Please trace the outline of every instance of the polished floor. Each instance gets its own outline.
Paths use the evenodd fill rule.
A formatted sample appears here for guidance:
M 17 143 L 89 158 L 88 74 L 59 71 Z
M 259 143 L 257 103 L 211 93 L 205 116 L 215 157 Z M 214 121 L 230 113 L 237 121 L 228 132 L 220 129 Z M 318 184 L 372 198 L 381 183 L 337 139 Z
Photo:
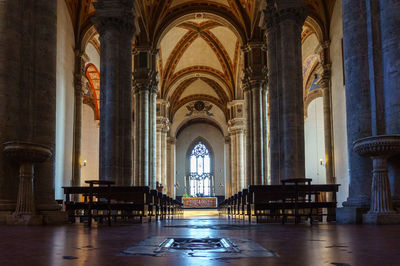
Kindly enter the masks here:
M 313 225 L 248 224 L 247 222 L 219 218 L 214 211 L 187 211 L 183 219 L 144 224 L 116 225 L 111 227 L 103 226 L 95 226 L 90 229 L 81 224 L 60 226 L 25 227 L 19 226 L 0 226 L 0 265 L 136 265 L 243 265 L 376 265 L 400 265 L 400 226 L 366 226 L 325 224 Z M 131 255 L 123 252 L 130 249 L 149 239 L 166 239 L 172 237 L 193 238 L 221 237 L 235 239 L 241 239 L 251 241 L 276 255 L 267 257 L 226 258 L 179 256 L 167 256 Z

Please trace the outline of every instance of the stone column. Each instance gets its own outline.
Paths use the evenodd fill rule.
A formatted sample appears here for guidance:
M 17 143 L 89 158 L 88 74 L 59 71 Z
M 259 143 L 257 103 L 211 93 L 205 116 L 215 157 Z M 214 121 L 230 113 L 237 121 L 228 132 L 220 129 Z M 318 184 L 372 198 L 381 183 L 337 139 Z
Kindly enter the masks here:
M 73 155 L 73 173 L 71 183 L 72 186 L 81 186 L 81 145 L 82 123 L 82 119 L 83 89 L 85 85 L 85 79 L 86 81 L 84 70 L 85 66 L 85 62 L 83 58 L 83 52 L 78 49 L 75 52 L 75 63 L 74 86 L 75 99 L 74 106 L 74 120 Z
M 156 151 L 155 147 L 151 147 L 151 143 L 156 144 L 156 128 L 155 121 L 153 122 L 156 111 L 154 110 L 156 102 L 154 98 L 158 88 L 157 74 L 155 64 L 156 53 L 148 46 L 141 46 L 139 41 L 137 42 L 135 47 L 134 56 L 134 62 L 133 85 L 135 92 L 135 109 L 137 113 L 134 133 L 135 135 L 135 171 L 134 175 L 136 180 L 135 185 L 138 186 L 155 186 L 156 176 Z
M 161 153 L 162 153 L 161 149 L 161 145 L 162 139 L 161 141 L 162 135 L 162 124 L 157 121 L 157 127 L 156 138 L 157 138 L 156 142 L 157 146 L 156 155 L 157 160 L 156 163 L 156 180 L 158 183 L 162 183 L 161 178 L 161 174 L 162 170 L 161 166 L 162 162 L 162 158 Z
M 132 49 L 133 35 L 135 30 L 133 12 L 133 1 L 109 0 L 100 0 L 94 4 L 96 11 L 94 22 L 100 36 L 101 50 L 100 48 L 101 69 L 100 122 L 100 146 L 99 151 L 100 157 L 99 168 L 99 180 L 111 180 L 115 181 L 117 185 L 132 185 L 132 140 L 131 136 L 132 126 L 132 99 L 131 95 L 132 91 L 132 58 L 131 53 Z
M 252 184 L 259 185 L 264 184 L 264 150 L 263 146 L 264 142 L 263 127 L 264 127 L 262 109 L 262 98 L 264 86 L 266 79 L 266 57 L 264 44 L 261 42 L 252 42 L 247 45 L 244 50 L 245 62 L 244 70 L 243 85 L 245 93 L 246 115 L 247 135 L 246 151 L 247 177 L 248 185 Z
M 262 117 L 263 129 L 262 136 L 263 144 L 262 142 L 263 148 L 263 174 L 264 178 L 263 183 L 264 185 L 270 184 L 269 175 L 269 168 L 268 147 L 268 115 L 267 94 L 267 90 L 266 85 L 265 83 L 262 92 L 262 107 L 261 109 L 262 113 Z
M 343 35 L 344 57 L 346 80 L 346 101 L 348 152 L 349 159 L 349 195 L 347 201 L 342 205 L 349 208 L 343 210 L 339 210 L 337 218 L 339 223 L 352 223 L 361 222 L 361 218 L 357 209 L 368 211 L 370 203 L 371 173 L 372 165 L 369 159 L 360 156 L 351 149 L 354 141 L 364 137 L 371 136 L 372 132 L 371 125 L 371 111 L 370 100 L 371 102 L 368 64 L 368 45 L 365 1 L 360 1 L 344 0 L 342 4 L 343 16 Z M 359 14 L 356 18 L 353 14 Z
M 245 174 L 246 186 L 252 185 L 253 183 L 253 166 L 252 145 L 253 140 L 252 135 L 252 128 L 251 124 L 252 118 L 251 105 L 252 103 L 251 98 L 251 91 L 249 90 L 244 90 L 245 109 L 246 127 L 246 142 L 245 146 L 246 156 L 246 168 Z M 232 155 L 232 148 L 231 150 L 231 157 Z
M 247 188 L 245 177 L 245 136 L 244 125 L 242 128 L 237 130 L 237 136 L 238 136 L 237 140 L 238 148 L 237 163 L 239 167 L 237 175 L 238 175 L 238 180 L 239 190 L 243 190 L 243 189 Z
M 237 153 L 236 148 L 236 137 L 234 133 L 232 132 L 230 132 L 230 136 L 231 154 L 231 181 L 232 195 L 236 194 L 238 192 L 237 189 L 237 164 L 236 157 Z
M 232 193 L 234 194 L 242 190 L 245 186 L 245 174 L 244 151 L 245 153 L 244 144 L 244 133 L 245 121 L 243 117 L 243 112 L 244 100 L 235 100 L 228 103 L 228 107 L 230 111 L 231 118 L 228 122 L 230 136 L 231 154 L 231 171 L 232 181 L 231 179 Z
M 232 179 L 231 170 L 231 160 L 231 154 L 230 141 L 230 137 L 226 135 L 224 144 L 225 150 L 225 175 L 225 197 L 228 198 L 232 195 L 234 194 L 232 194 L 231 177 Z
M 281 72 L 281 68 L 280 57 L 281 59 L 279 21 L 275 8 L 268 4 L 267 9 L 264 13 L 267 40 L 268 76 L 268 89 L 267 96 L 268 100 L 269 126 L 270 148 L 269 152 L 270 160 L 270 181 L 272 185 L 280 184 L 282 163 L 281 142 L 281 88 L 280 76 Z
M 167 139 L 168 141 L 169 123 L 169 119 L 167 118 L 169 102 L 162 99 L 158 99 L 157 102 L 157 146 L 158 144 L 157 151 L 157 174 L 158 182 L 162 184 L 165 190 L 165 192 L 169 192 L 170 185 L 168 181 L 167 163 L 168 155 L 167 148 L 168 150 L 168 146 Z
M 331 110 L 331 88 L 330 84 L 331 76 L 331 65 L 327 62 L 328 58 L 329 42 L 327 42 L 322 44 L 319 51 L 320 57 L 320 62 L 322 67 L 322 71 L 321 76 L 319 83 L 322 89 L 323 97 L 324 124 L 325 159 L 326 179 L 326 184 L 335 184 L 336 181 L 334 176 L 333 161 L 332 129 Z
M 161 170 L 162 178 L 162 183 L 165 189 L 165 193 L 166 193 L 170 192 L 168 190 L 169 185 L 167 177 L 167 136 L 169 129 L 168 125 L 167 127 L 165 127 L 162 133 L 162 137 L 161 140 L 162 140 L 161 144 L 161 148 L 162 154 L 161 152 L 162 158 L 161 166 L 162 172 Z
M 176 139 L 172 137 L 168 137 L 168 144 L 169 148 L 168 149 L 169 153 L 168 160 L 168 166 L 167 173 L 168 171 L 169 188 L 169 196 L 173 198 L 175 198 L 176 194 L 176 190 L 175 165 L 175 159 L 176 161 L 175 154 L 176 151 L 175 148 Z
M 381 14 L 380 18 L 381 22 L 383 71 L 384 93 L 384 107 L 386 134 L 400 134 L 400 52 L 399 48 L 400 40 L 400 4 L 398 1 L 380 0 L 380 10 Z M 394 206 L 400 206 L 400 156 L 396 156 L 389 159 L 389 177 L 391 185 L 391 190 Z
M 19 83 L 21 71 L 23 66 L 20 59 L 22 53 L 21 46 L 21 42 L 27 39 L 23 38 L 22 25 L 23 18 L 21 15 L 22 11 L 18 1 L 10 0 L 0 2 L 0 97 L 1 101 L 0 108 L 0 123 L 1 127 L 0 134 L 0 145 L 17 137 L 20 119 L 19 118 L 19 98 L 18 93 L 21 88 Z M 10 163 L 3 152 L 0 152 L 0 222 L 5 222 L 6 216 L 15 210 L 18 190 L 18 167 Z
M 282 158 L 282 162 L 283 166 L 281 179 L 296 178 L 305 178 L 304 126 L 304 110 L 303 97 L 302 74 L 301 34 L 303 25 L 305 20 L 305 10 L 303 1 L 296 1 L 296 4 L 291 1 L 278 1 L 277 5 L 279 17 L 280 32 L 281 66 L 281 83 L 282 95 L 281 99 L 282 113 Z
M 2 102 L 0 109 L 0 144 L 9 141 L 18 141 L 31 142 L 47 146 L 54 152 L 55 148 L 56 106 L 56 59 L 57 27 L 57 1 L 40 0 L 36 1 L 16 1 L 9 0 L 0 2 L 0 95 Z M 36 176 L 34 181 L 36 212 L 59 210 L 59 206 L 54 199 L 54 171 L 55 159 L 53 157 L 35 168 Z M 0 210 L 9 211 L 14 208 L 17 197 L 17 183 L 18 170 L 16 165 L 11 163 L 1 154 L 0 159 Z
M 149 146 L 150 150 L 149 161 L 149 185 L 151 189 L 156 189 L 157 157 L 156 149 L 157 141 L 156 136 L 157 138 L 156 129 L 156 111 L 157 91 L 155 86 L 150 92 L 149 109 L 150 116 L 149 119 Z

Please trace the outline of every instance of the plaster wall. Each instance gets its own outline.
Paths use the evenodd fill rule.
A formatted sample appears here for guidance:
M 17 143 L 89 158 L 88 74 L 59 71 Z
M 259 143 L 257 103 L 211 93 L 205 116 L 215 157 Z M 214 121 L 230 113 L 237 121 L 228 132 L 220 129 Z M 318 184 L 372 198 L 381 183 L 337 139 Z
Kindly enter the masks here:
M 338 195 L 338 206 L 341 206 L 343 202 L 347 199 L 348 193 L 348 164 L 347 141 L 346 116 L 346 105 L 345 88 L 343 80 L 343 65 L 342 42 L 343 35 L 342 26 L 342 13 L 341 0 L 337 0 L 334 7 L 331 23 L 330 32 L 330 38 L 331 42 L 330 49 L 332 68 L 331 80 L 332 114 L 333 131 L 334 151 L 334 175 L 336 178 L 336 183 L 341 184 Z
M 89 58 L 89 62 L 95 65 L 98 70 L 100 71 L 100 57 L 97 51 L 91 43 L 88 43 L 88 46 L 87 44 L 85 52 Z
M 187 174 L 188 164 L 187 152 L 194 140 L 200 137 L 204 138 L 211 146 L 212 152 L 213 152 L 215 185 L 215 192 L 216 196 L 225 196 L 225 167 L 226 167 L 224 155 L 226 154 L 224 137 L 219 130 L 214 127 L 207 124 L 196 124 L 189 126 L 182 131 L 178 137 L 176 143 L 176 182 L 180 185 L 176 190 L 176 195 L 181 196 L 185 193 L 184 188 L 184 178 Z M 223 187 L 218 186 L 222 183 Z
M 63 191 L 61 187 L 70 185 L 72 177 L 73 132 L 74 110 L 74 86 L 73 82 L 74 64 L 74 33 L 72 24 L 65 1 L 58 0 L 57 15 L 57 66 L 56 70 L 57 75 L 56 88 L 56 133 L 55 172 L 55 196 L 57 200 L 63 198 Z
M 83 103 L 82 116 L 82 124 L 81 147 L 81 159 L 82 163 L 81 170 L 81 185 L 85 185 L 85 180 L 95 180 L 99 178 L 99 129 L 98 122 L 93 118 L 95 117 L 93 109 L 89 106 Z M 82 164 L 86 160 L 86 165 Z
M 315 99 L 308 105 L 307 116 L 305 120 L 305 142 L 306 178 L 312 178 L 312 182 L 316 184 L 326 184 L 326 170 L 324 164 L 325 153 L 324 128 L 323 98 L 319 97 Z M 321 159 L 323 160 L 321 165 Z

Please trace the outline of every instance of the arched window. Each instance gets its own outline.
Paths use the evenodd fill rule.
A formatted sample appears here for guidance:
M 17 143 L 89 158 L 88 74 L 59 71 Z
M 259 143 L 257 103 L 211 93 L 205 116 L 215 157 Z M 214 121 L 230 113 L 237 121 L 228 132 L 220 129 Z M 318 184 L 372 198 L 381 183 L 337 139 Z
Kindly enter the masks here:
M 212 171 L 211 166 L 211 154 L 205 144 L 201 140 L 194 145 L 194 146 L 189 156 L 189 174 L 190 196 L 211 196 L 211 175 Z

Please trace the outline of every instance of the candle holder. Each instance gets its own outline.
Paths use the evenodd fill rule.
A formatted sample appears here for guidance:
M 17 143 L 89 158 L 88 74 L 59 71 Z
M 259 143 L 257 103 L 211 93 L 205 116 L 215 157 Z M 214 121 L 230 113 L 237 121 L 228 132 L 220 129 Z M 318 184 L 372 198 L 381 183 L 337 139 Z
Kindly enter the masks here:
M 34 165 L 45 161 L 52 156 L 52 152 L 50 148 L 44 145 L 27 142 L 11 141 L 3 144 L 3 151 L 6 155 L 8 157 L 19 164 L 19 188 L 16 208 L 15 212 L 7 217 L 7 224 L 42 224 L 43 217 L 36 214 L 33 182 L 34 174 Z

